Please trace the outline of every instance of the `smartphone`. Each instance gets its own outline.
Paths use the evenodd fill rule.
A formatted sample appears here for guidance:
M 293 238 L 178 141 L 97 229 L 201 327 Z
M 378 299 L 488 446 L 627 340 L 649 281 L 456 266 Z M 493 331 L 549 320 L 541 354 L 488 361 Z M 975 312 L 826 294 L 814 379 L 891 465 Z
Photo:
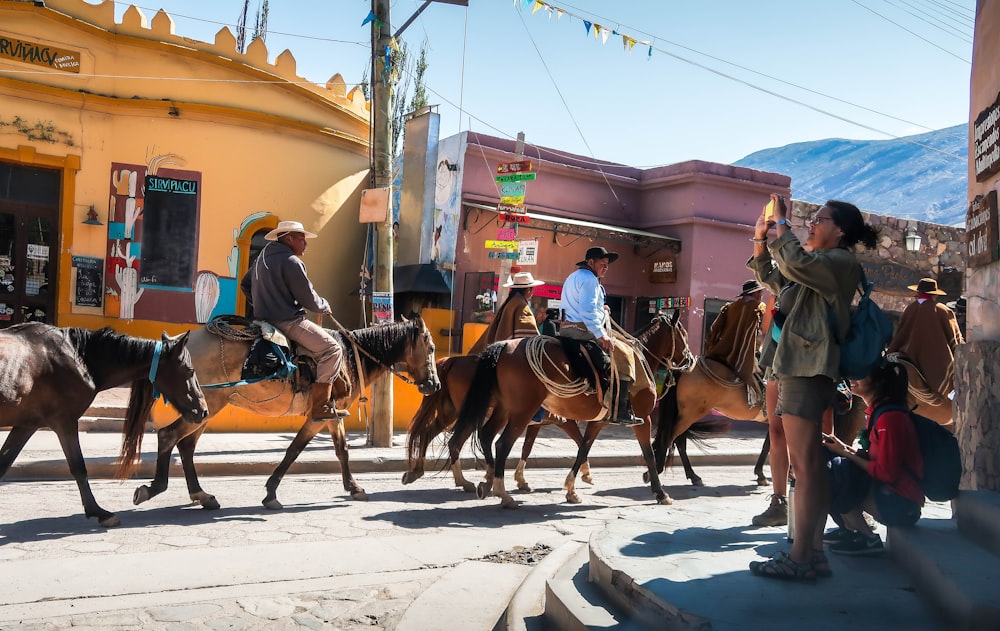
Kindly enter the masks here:
M 772 198 L 765 207 L 764 212 L 765 221 L 769 221 L 773 219 L 775 212 L 777 201 Z

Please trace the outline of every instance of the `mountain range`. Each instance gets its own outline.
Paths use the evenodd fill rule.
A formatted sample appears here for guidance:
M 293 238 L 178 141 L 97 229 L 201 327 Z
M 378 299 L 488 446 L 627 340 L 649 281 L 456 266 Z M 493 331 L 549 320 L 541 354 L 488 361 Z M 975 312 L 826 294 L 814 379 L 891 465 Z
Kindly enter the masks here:
M 917 135 L 886 140 L 863 140 L 829 139 L 797 143 L 755 152 L 734 163 L 740 166 L 790 175 L 793 198 L 820 204 L 829 199 L 849 200 L 863 210 L 879 214 L 954 226 L 963 226 L 966 218 L 968 170 L 968 126 L 960 125 Z

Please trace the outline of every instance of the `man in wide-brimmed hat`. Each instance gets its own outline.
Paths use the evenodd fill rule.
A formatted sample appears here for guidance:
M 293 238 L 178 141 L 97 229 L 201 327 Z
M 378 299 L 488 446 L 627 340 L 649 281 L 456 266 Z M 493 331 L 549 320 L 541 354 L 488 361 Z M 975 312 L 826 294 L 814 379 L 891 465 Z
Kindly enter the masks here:
M 946 306 L 936 302 L 936 297 L 947 293 L 940 290 L 934 278 L 924 278 L 908 288 L 917 293 L 916 300 L 905 309 L 888 348 L 888 353 L 898 353 L 918 368 L 925 380 L 925 384 L 910 383 L 911 387 L 926 388 L 928 396 L 938 401 L 933 405 L 943 405 L 949 402 L 948 398 L 953 389 L 952 371 L 955 347 L 963 342 L 963 336 L 953 311 Z
M 470 350 L 470 354 L 480 354 L 488 345 L 498 341 L 535 336 L 539 335 L 539 331 L 530 302 L 535 287 L 544 284 L 543 280 L 535 280 L 530 272 L 516 271 L 503 286 L 509 289 L 508 297 L 500 307 L 491 323 Z
M 282 221 L 264 236 L 267 243 L 241 281 L 241 288 L 253 307 L 255 317 L 269 322 L 302 348 L 311 352 L 317 363 L 317 376 L 310 392 L 310 418 L 318 420 L 340 418 L 350 415 L 346 411 L 336 409 L 332 396 L 332 383 L 339 373 L 343 359 L 343 351 L 335 339 L 323 328 L 306 317 L 306 310 L 332 316 L 329 302 L 317 294 L 307 275 L 306 268 L 301 258 L 307 248 L 307 239 L 318 236 L 304 229 L 299 221 Z
M 761 299 L 763 288 L 754 278 L 743 283 L 741 292 L 737 295 L 737 299 L 725 305 L 713 323 L 704 345 L 704 357 L 720 362 L 732 369 L 747 386 L 748 396 L 751 400 L 748 404 L 753 405 L 760 401 L 763 393 L 755 376 L 757 365 L 755 351 L 758 346 L 758 339 L 763 319 L 765 306 Z
M 560 304 L 565 316 L 559 335 L 586 340 L 595 340 L 604 351 L 610 354 L 619 380 L 612 388 L 614 397 L 605 397 L 605 404 L 609 411 L 607 421 L 613 424 L 630 425 L 642 424 L 644 420 L 633 415 L 629 393 L 643 389 L 655 390 L 649 368 L 642 354 L 629 344 L 612 334 L 610 314 L 605 306 L 606 294 L 601 282 L 611 264 L 620 257 L 617 253 L 607 251 L 604 247 L 590 247 L 582 260 L 576 263 L 578 269 L 569 275 L 564 283 Z

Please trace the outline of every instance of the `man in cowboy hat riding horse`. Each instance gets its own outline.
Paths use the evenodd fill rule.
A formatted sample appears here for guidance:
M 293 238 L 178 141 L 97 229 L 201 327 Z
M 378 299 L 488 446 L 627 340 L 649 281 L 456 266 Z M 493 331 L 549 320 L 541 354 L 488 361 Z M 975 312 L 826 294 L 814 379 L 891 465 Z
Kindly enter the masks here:
M 760 300 L 763 288 L 756 280 L 752 279 L 743 283 L 742 290 L 735 300 L 725 305 L 713 323 L 704 345 L 704 356 L 727 366 L 747 385 L 748 404 L 752 405 L 761 400 L 763 393 L 757 378 L 757 359 L 755 353 L 758 346 L 758 339 L 765 308 L 764 303 Z
M 578 269 L 568 276 L 564 284 L 560 304 L 565 316 L 559 332 L 561 336 L 584 340 L 595 340 L 602 349 L 611 355 L 618 382 L 610 389 L 617 394 L 605 398 L 605 405 L 609 411 L 607 421 L 613 424 L 628 425 L 639 425 L 645 421 L 632 414 L 630 395 L 631 390 L 654 389 L 652 378 L 642 353 L 638 351 L 625 340 L 611 334 L 611 317 L 605 305 L 606 293 L 601 283 L 611 263 L 618 259 L 619 254 L 607 251 L 604 247 L 594 247 L 587 250 L 584 260 L 577 262 Z
M 934 278 L 923 278 L 918 284 L 907 287 L 917 293 L 917 299 L 904 310 L 888 348 L 887 353 L 898 353 L 915 366 L 925 378 L 926 386 L 939 402 L 934 405 L 950 403 L 950 395 L 953 390 L 952 371 L 955 345 L 963 343 L 963 336 L 953 311 L 946 306 L 936 302 L 936 297 L 947 293 L 940 290 Z
M 530 272 L 516 271 L 504 287 L 511 288 L 508 297 L 500 307 L 490 325 L 469 351 L 469 355 L 478 355 L 490 344 L 498 341 L 537 336 L 539 331 L 530 302 L 535 287 L 544 284 L 542 280 L 535 280 Z
M 306 309 L 320 314 L 332 316 L 328 301 L 317 294 L 307 275 L 306 268 L 301 258 L 307 247 L 307 239 L 317 237 L 314 233 L 306 231 L 301 223 L 296 221 L 281 221 L 276 228 L 265 234 L 266 245 L 241 281 L 241 288 L 253 307 L 255 316 L 272 324 L 300 347 L 311 352 L 317 362 L 317 376 L 310 392 L 310 418 L 316 420 L 334 419 L 349 416 L 348 411 L 336 409 L 332 396 L 333 381 L 339 373 L 343 360 L 343 352 L 339 344 L 326 330 L 306 317 Z

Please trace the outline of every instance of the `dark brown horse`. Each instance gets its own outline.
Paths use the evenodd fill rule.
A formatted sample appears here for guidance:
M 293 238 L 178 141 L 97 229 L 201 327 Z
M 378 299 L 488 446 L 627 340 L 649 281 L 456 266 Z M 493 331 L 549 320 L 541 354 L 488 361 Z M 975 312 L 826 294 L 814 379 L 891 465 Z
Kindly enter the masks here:
M 334 392 L 338 408 L 347 408 L 357 400 L 363 389 L 388 371 L 408 373 L 423 394 L 432 393 L 440 387 L 435 365 L 433 340 L 422 319 L 418 317 L 405 322 L 387 324 L 341 333 L 330 331 L 342 346 L 349 382 L 339 378 L 335 383 Z M 303 415 L 308 412 L 308 391 L 296 392 L 288 380 L 268 380 L 246 385 L 231 385 L 239 380 L 243 363 L 249 353 L 250 341 L 221 337 L 202 329 L 192 332 L 189 345 L 194 364 L 203 383 L 210 414 L 215 415 L 229 404 L 266 416 Z M 197 442 L 208 423 L 193 423 L 181 418 L 158 430 L 157 464 L 153 481 L 136 489 L 133 498 L 134 504 L 139 504 L 167 490 L 171 453 L 176 445 L 181 460 L 190 499 L 208 509 L 219 509 L 218 500 L 200 487 L 193 459 Z M 283 508 L 276 496 L 278 486 L 290 466 L 315 435 L 325 428 L 330 432 L 340 465 L 345 490 L 356 500 L 368 499 L 366 493 L 350 473 L 347 442 L 343 422 L 339 419 L 315 421 L 307 418 L 287 449 L 284 458 L 268 479 L 263 505 L 271 510 Z
M 81 495 L 86 517 L 96 517 L 102 527 L 120 526 L 118 517 L 98 505 L 91 490 L 79 440 L 78 421 L 90 406 L 98 392 L 131 383 L 131 394 L 123 430 L 123 443 L 118 472 L 123 475 L 133 465 L 141 443 L 142 435 L 158 389 L 190 422 L 199 423 L 209 414 L 186 346 L 188 334 L 156 341 L 118 334 L 109 328 L 93 331 L 81 328 L 58 328 L 42 323 L 28 323 L 13 326 L 0 332 L 0 425 L 12 427 L 0 451 L 0 477 L 5 475 L 26 443 L 39 427 L 47 427 L 55 432 Z
M 571 366 L 571 361 L 560 339 L 541 337 L 496 343 L 481 354 L 476 371 L 455 425 L 449 444 L 450 462 L 456 462 L 462 445 L 476 431 L 476 445 L 482 452 L 487 464 L 487 481 L 479 485 L 479 496 L 484 497 L 491 493 L 501 498 L 501 506 L 511 508 L 518 506 L 504 487 L 504 471 L 506 459 L 514 442 L 521 435 L 536 410 L 541 407 L 559 416 L 589 422 L 573 468 L 565 482 L 568 502 L 579 501 L 575 493 L 575 479 L 605 421 L 591 421 L 604 416 L 604 410 L 595 392 L 587 391 Z M 674 369 L 692 360 L 685 330 L 678 320 L 679 313 L 674 311 L 671 317 L 658 316 L 638 339 L 644 345 L 656 335 L 664 346 L 655 354 L 645 345 L 644 351 L 654 370 L 660 361 Z M 641 391 L 632 395 L 633 412 L 647 422 L 632 427 L 640 446 L 654 496 L 659 503 L 672 503 L 659 483 L 650 440 L 650 414 L 656 402 L 655 392 Z M 504 428 L 495 446 L 495 457 L 491 449 L 496 428 Z
M 434 439 L 451 428 L 457 417 L 478 364 L 478 355 L 467 356 L 455 356 L 437 360 L 437 370 L 442 386 L 440 390 L 424 397 L 408 428 L 407 447 L 407 471 L 403 474 L 402 483 L 407 486 L 423 476 L 427 450 Z M 521 459 L 514 476 L 519 490 L 531 491 L 530 486 L 523 477 L 524 466 L 542 424 L 557 424 L 580 447 L 585 441 L 576 422 L 564 420 L 560 422 L 531 423 L 526 430 Z M 468 492 L 476 492 L 476 486 L 464 477 L 460 460 L 456 460 L 451 467 L 454 485 Z M 592 482 L 586 461 L 581 467 L 582 477 L 586 483 Z M 498 433 L 501 428 L 493 428 L 493 434 Z

